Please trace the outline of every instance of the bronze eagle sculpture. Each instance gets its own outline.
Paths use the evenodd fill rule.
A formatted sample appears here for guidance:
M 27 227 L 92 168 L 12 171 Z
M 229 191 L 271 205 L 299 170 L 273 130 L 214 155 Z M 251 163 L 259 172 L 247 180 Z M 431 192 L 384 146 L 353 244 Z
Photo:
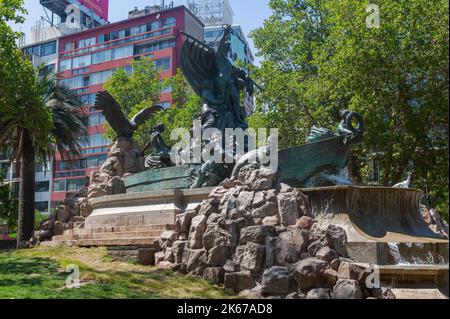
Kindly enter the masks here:
M 107 121 L 115 132 L 118 139 L 132 139 L 135 131 L 137 130 L 139 126 L 143 124 L 160 111 L 164 109 L 161 105 L 154 105 L 143 110 L 137 114 L 130 120 L 128 120 L 118 103 L 108 92 L 104 91 L 104 92 L 97 93 L 95 101 L 95 107 L 102 111 Z

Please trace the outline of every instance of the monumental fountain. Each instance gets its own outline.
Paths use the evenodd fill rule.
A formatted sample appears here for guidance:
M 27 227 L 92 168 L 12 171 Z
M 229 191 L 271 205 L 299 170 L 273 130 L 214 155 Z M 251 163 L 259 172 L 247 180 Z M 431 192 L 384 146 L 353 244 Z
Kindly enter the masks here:
M 216 278 L 222 272 L 227 274 L 228 257 L 248 248 L 240 246 L 247 228 L 257 227 L 264 237 L 255 249 L 264 248 L 263 267 L 257 272 L 261 278 L 264 268 L 277 265 L 277 254 L 270 263 L 270 237 L 279 242 L 283 236 L 295 236 L 295 224 L 309 233 L 313 223 L 316 230 L 334 227 L 345 232 L 345 251 L 335 256 L 367 265 L 377 265 L 383 282 L 405 287 L 438 288 L 448 295 L 448 241 L 431 230 L 421 215 L 421 202 L 423 194 L 420 190 L 383 187 L 354 186 L 342 173 L 347 166 L 352 147 L 362 141 L 365 123 L 359 114 L 347 111 L 341 112 L 341 120 L 335 132 L 320 128 L 313 128 L 307 144 L 287 149 L 276 150 L 279 159 L 277 171 L 272 173 L 249 152 L 231 165 L 205 161 L 198 163 L 172 163 L 169 156 L 170 150 L 160 136 L 165 127 L 159 126 L 153 130 L 149 144 L 154 151 L 147 159 L 131 139 L 136 128 L 161 109 L 157 106 L 146 109 L 129 121 L 111 95 L 103 93 L 97 96 L 97 106 L 103 110 L 108 121 L 118 136 L 103 167 L 91 176 L 91 185 L 78 200 L 86 218 L 77 228 L 66 230 L 53 237 L 53 243 L 67 243 L 80 246 L 109 246 L 111 251 L 142 251 L 151 261 L 155 252 L 156 263 L 177 270 Z M 228 57 L 231 29 L 227 28 L 217 52 L 202 42 L 188 35 L 180 53 L 181 66 L 187 80 L 203 102 L 201 130 L 213 128 L 222 132 L 226 129 L 247 129 L 244 109 L 239 102 L 242 93 L 252 96 L 254 84 L 246 72 L 232 64 Z M 302 257 L 298 251 L 296 261 L 318 254 L 317 250 L 304 247 Z M 253 278 L 228 276 L 229 282 L 242 280 L 252 282 Z M 213 266 L 204 261 L 205 267 L 196 267 L 202 253 Z M 252 151 L 267 154 L 273 150 L 266 146 Z M 301 218 L 315 221 L 306 227 L 302 226 Z M 214 251 L 224 260 L 211 262 Z M 314 237 L 302 235 L 302 244 Z M 226 227 L 238 227 L 239 231 L 231 231 Z M 218 244 L 224 237 L 229 244 Z M 214 236 L 224 233 L 219 239 Z

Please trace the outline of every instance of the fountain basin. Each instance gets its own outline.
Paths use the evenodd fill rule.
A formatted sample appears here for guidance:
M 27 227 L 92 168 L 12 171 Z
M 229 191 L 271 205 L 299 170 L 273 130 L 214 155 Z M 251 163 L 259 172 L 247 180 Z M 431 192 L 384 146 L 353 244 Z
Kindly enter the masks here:
M 301 190 L 310 198 L 312 209 L 312 215 L 322 225 L 334 224 L 345 229 L 348 237 L 348 250 L 350 257 L 358 261 L 381 265 L 412 264 L 434 264 L 449 265 L 449 240 L 440 239 L 424 222 L 420 212 L 420 203 L 423 195 L 421 191 L 413 189 L 402 189 L 379 187 L 336 186 Z
M 405 265 L 424 264 L 449 265 L 449 242 L 438 237 L 424 222 L 420 212 L 420 201 L 423 195 L 420 191 L 412 189 L 400 189 L 377 187 L 336 186 L 301 190 L 310 198 L 313 217 L 322 225 L 334 224 L 345 229 L 348 239 L 347 249 L 350 257 L 359 262 L 381 265 Z M 202 200 L 208 198 L 211 188 L 192 190 L 176 190 L 142 192 L 103 197 L 92 201 L 93 213 L 86 220 L 86 227 L 121 226 L 157 224 L 174 224 L 176 215 L 187 211 L 200 204 Z

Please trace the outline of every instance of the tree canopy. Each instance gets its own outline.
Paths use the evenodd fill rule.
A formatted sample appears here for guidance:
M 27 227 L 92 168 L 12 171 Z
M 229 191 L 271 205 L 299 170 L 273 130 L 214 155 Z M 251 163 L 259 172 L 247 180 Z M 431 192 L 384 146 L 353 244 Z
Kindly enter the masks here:
M 162 80 L 159 73 L 151 59 L 145 57 L 132 62 L 133 72 L 131 75 L 127 75 L 124 70 L 118 70 L 114 74 L 105 84 L 105 88 L 117 101 L 126 115 L 130 118 L 142 110 L 152 105 L 159 103 L 161 95 L 163 91 L 170 91 L 173 102 L 172 107 L 161 112 L 151 119 L 144 125 L 140 126 L 134 137 L 135 141 L 143 147 L 147 144 L 150 134 L 151 129 L 156 125 L 161 123 L 165 125 L 166 129 L 164 137 L 168 144 L 174 144 L 170 140 L 170 132 L 176 128 L 183 128 L 190 129 L 195 115 L 201 111 L 201 101 L 187 83 L 181 71 L 171 78 Z M 109 129 L 108 136 L 115 139 L 114 133 Z
M 373 182 L 387 186 L 403 180 L 408 171 L 415 171 L 415 186 L 429 191 L 433 205 L 447 206 L 443 213 L 448 213 L 448 58 L 449 40 L 448 1 L 442 0 L 375 0 L 370 7 L 368 1 L 352 0 L 270 0 L 270 6 L 274 13 L 265 21 L 263 26 L 251 34 L 263 62 L 254 71 L 254 77 L 265 89 L 257 95 L 259 110 L 249 121 L 252 126 L 276 127 L 280 129 L 281 148 L 303 143 L 312 124 L 331 128 L 341 109 L 348 109 L 361 113 L 366 121 L 366 132 L 363 145 L 358 149 L 352 161 L 356 177 L 361 182 Z M 370 177 L 368 164 L 373 156 L 380 165 L 380 177 Z M 379 8 L 379 26 L 377 19 Z
M 8 133 L 11 127 L 19 123 L 23 127 L 34 131 L 37 143 L 43 146 L 47 144 L 48 133 L 51 129 L 51 116 L 43 102 L 43 98 L 39 93 L 39 85 L 37 81 L 37 71 L 29 60 L 25 58 L 22 52 L 18 47 L 16 42 L 21 34 L 12 30 L 7 23 L 11 21 L 18 23 L 22 23 L 25 19 L 20 15 L 26 13 L 22 0 L 3 0 L 0 4 L 0 148 L 8 137 Z

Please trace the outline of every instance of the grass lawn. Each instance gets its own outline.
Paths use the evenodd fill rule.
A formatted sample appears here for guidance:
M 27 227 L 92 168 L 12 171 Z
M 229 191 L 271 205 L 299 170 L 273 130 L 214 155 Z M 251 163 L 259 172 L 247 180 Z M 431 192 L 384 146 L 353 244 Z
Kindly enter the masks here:
M 161 270 L 151 267 L 111 261 L 104 248 L 77 248 L 61 247 L 55 248 L 37 247 L 33 249 L 7 252 L 0 250 L 0 299 L 22 299 L 26 298 L 39 299 L 81 299 L 116 298 L 151 299 L 161 298 L 178 299 L 198 299 L 209 298 L 214 299 L 237 298 L 233 293 L 212 285 L 201 279 L 184 276 L 165 270 Z M 66 288 L 66 279 L 69 274 L 65 272 L 66 265 L 79 265 L 81 288 Z

